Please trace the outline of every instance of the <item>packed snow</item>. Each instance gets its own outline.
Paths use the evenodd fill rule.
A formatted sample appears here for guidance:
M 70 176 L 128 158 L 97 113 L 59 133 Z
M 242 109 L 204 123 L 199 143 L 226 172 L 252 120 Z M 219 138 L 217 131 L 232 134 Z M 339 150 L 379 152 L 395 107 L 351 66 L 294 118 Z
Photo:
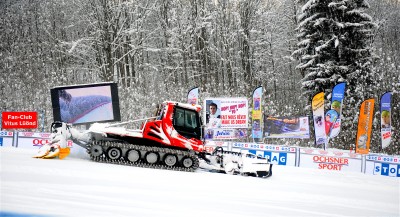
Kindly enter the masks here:
M 0 216 L 164 216 L 220 216 L 349 216 L 400 216 L 400 179 L 383 176 L 375 176 L 352 172 L 337 172 L 287 166 L 274 165 L 272 177 L 265 179 L 208 172 L 200 169 L 194 173 L 133 167 L 93 162 L 84 155 L 72 154 L 63 160 L 56 159 L 48 160 L 31 158 L 37 150 L 11 147 L 1 147 L 0 152 L 1 168 L 0 172 L 1 178 Z

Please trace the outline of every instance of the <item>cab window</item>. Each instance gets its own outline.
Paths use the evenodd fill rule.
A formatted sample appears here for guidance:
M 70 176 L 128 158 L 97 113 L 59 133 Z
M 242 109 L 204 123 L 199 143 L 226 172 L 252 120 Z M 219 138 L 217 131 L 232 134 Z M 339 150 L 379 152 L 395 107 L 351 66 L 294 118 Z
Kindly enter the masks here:
M 201 137 L 200 129 L 199 116 L 197 112 L 190 110 L 177 107 L 175 109 L 173 120 L 173 124 L 175 129 L 183 136 L 190 139 L 191 138 L 195 138 L 200 139 Z

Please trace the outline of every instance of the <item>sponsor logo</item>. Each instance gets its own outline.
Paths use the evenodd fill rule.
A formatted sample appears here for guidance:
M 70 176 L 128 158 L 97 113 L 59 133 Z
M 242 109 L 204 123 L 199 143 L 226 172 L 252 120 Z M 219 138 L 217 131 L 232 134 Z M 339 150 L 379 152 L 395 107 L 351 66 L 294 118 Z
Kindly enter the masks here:
M 13 132 L 1 131 L 0 132 L 0 136 L 13 136 Z
M 341 152 L 335 151 L 334 154 L 336 156 L 342 156 L 343 154 L 343 152 Z
M 324 155 L 328 154 L 328 152 L 324 150 L 319 150 L 319 153 Z
M 50 143 L 50 140 L 46 139 L 34 139 L 32 142 L 34 147 L 35 146 L 41 146 L 45 144 Z
M 312 154 L 314 151 L 315 150 L 309 149 L 303 149 L 305 153 L 310 154 Z
M 313 161 L 314 163 L 318 163 L 318 169 L 334 170 L 341 171 L 343 165 L 344 166 L 348 166 L 349 162 L 348 163 L 348 159 L 344 158 L 334 157 L 325 156 L 321 156 L 315 155 L 317 156 L 313 156 Z
M 276 153 L 278 152 L 272 152 L 264 151 L 264 157 L 268 157 L 270 160 L 272 164 L 282 165 L 286 165 L 287 163 L 287 153 L 281 153 L 283 152 Z
M 377 161 L 385 163 L 396 163 L 400 162 L 400 159 L 398 157 L 388 156 L 369 155 L 367 155 L 366 159 L 372 161 Z
M 39 133 L 40 137 L 46 138 L 50 137 L 51 133 L 40 133 L 40 135 Z
M 349 153 L 348 155 L 352 158 L 356 158 L 358 155 L 355 153 Z
M 373 173 L 374 175 L 378 175 L 394 177 L 400 177 L 400 165 L 398 164 L 377 163 L 376 163 L 374 165 L 374 169 Z
M 32 132 L 22 132 L 22 135 L 26 137 L 31 137 L 35 134 Z

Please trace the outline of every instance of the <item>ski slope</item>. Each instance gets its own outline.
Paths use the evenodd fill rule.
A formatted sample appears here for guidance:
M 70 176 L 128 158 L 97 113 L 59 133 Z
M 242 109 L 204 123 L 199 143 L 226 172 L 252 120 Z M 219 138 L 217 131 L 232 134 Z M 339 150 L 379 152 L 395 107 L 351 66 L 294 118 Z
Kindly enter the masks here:
M 193 173 L 140 168 L 92 162 L 85 155 L 72 155 L 63 160 L 48 160 L 31 158 L 37 150 L 8 147 L 0 147 L 1 174 L 0 198 L 0 216 L 161 216 L 165 217 L 194 216 L 208 217 L 217 216 L 221 217 L 252 216 L 347 216 L 400 216 L 400 179 L 389 177 L 368 175 L 359 173 L 326 171 L 313 169 L 274 165 L 273 176 L 267 179 L 212 173 L 200 170 Z

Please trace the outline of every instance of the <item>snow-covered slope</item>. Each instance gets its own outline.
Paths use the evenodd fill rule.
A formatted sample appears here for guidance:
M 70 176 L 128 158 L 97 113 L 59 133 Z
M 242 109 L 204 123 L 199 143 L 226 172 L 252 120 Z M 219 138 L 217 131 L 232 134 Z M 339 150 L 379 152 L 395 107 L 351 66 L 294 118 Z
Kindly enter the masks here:
M 343 173 L 294 167 L 274 166 L 274 174 L 270 179 L 264 179 L 205 172 L 200 170 L 194 173 L 148 169 L 99 163 L 69 155 L 65 160 L 47 160 L 30 158 L 37 151 L 32 149 L 19 149 L 3 146 L 0 150 L 1 170 L 1 200 L 0 215 L 21 214 L 55 216 L 198 216 L 204 217 L 221 216 L 383 216 L 400 216 L 400 179 L 388 177 L 367 175 L 359 173 Z

